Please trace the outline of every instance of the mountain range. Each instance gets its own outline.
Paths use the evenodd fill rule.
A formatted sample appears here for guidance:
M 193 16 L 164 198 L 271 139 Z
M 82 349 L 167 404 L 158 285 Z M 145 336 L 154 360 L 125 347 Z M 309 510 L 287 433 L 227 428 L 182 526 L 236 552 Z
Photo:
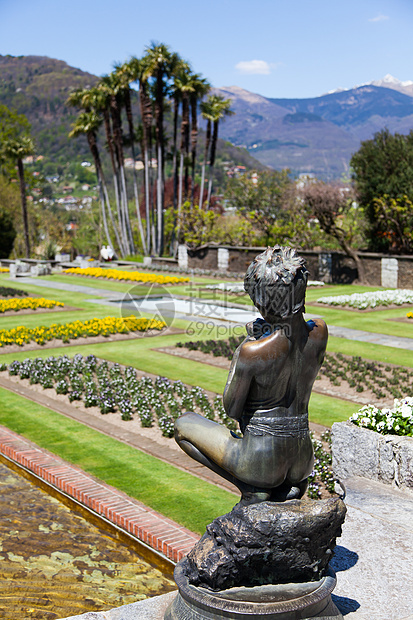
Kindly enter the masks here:
M 223 154 L 223 159 L 248 168 L 268 166 L 277 169 L 289 168 L 293 175 L 312 174 L 327 181 L 349 175 L 349 164 L 352 154 L 358 150 L 361 141 L 372 138 L 374 133 L 386 127 L 392 132 L 407 133 L 413 128 L 413 81 L 401 82 L 388 74 L 383 79 L 346 90 L 340 89 L 315 98 L 293 99 L 267 98 L 235 86 L 212 89 L 212 92 L 231 99 L 234 115 L 221 122 L 219 133 L 221 140 L 219 149 Z M 67 107 L 65 102 L 70 91 L 75 88 L 91 86 L 98 81 L 98 77 L 68 65 L 64 61 L 38 56 L 8 56 L 0 56 L 0 103 L 25 114 L 31 123 L 39 153 L 51 158 L 67 161 L 87 157 L 89 153 L 86 140 L 69 140 L 67 136 L 76 117 L 76 111 Z
M 401 82 L 387 74 L 382 80 L 345 90 L 341 89 L 318 97 L 305 99 L 279 99 L 263 97 L 235 86 L 214 89 L 215 93 L 231 99 L 235 115 L 227 119 L 220 129 L 220 135 L 235 145 L 246 148 L 260 162 L 275 169 L 289 168 L 293 174 L 310 173 L 322 179 L 338 178 L 349 173 L 349 163 L 352 154 L 358 150 L 361 141 L 372 138 L 377 131 L 387 128 L 392 132 L 407 134 L 413 127 L 413 82 Z

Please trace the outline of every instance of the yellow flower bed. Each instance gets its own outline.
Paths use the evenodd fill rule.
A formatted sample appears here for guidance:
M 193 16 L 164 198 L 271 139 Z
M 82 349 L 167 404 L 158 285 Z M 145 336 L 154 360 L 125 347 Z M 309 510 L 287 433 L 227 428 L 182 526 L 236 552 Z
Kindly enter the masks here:
M 411 311 L 412 312 L 408 312 L 406 316 L 407 316 L 407 318 L 413 319 L 413 312 Z
M 25 309 L 30 309 L 35 310 L 38 308 L 46 308 L 50 309 L 56 306 L 61 307 L 65 305 L 62 303 L 54 300 L 50 300 L 43 298 L 12 298 L 5 300 L 0 300 L 0 313 L 12 310 L 17 312 L 17 311 Z
M 189 281 L 189 278 L 170 276 L 157 275 L 139 272 L 132 272 L 115 269 L 96 268 L 70 268 L 63 271 L 63 273 L 69 274 L 90 276 L 98 278 L 99 277 L 121 281 L 131 281 L 145 283 L 172 284 L 177 284 Z
M 107 317 L 103 319 L 93 319 L 86 321 L 75 321 L 71 323 L 61 324 L 53 324 L 49 326 L 40 326 L 33 328 L 29 328 L 21 326 L 8 330 L 0 330 L 0 347 L 16 344 L 21 346 L 34 340 L 37 344 L 43 344 L 48 341 L 54 339 L 59 339 L 66 343 L 73 339 L 81 337 L 99 336 L 100 335 L 107 336 L 118 333 L 127 333 L 137 331 L 142 332 L 151 329 L 160 330 L 167 326 L 165 322 L 153 319 L 138 318 L 131 316 L 124 318 Z
M 5 273 L 9 272 L 9 268 L 1 267 L 0 268 L 0 273 Z

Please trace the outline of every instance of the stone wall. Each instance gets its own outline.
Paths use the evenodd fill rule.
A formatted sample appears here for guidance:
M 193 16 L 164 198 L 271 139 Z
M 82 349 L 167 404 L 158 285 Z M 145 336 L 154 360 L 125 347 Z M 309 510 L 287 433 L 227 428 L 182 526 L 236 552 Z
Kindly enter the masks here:
M 398 488 L 407 489 L 413 492 L 413 438 L 407 437 L 399 437 L 392 435 L 382 435 L 374 431 L 359 427 L 349 421 L 332 424 L 332 445 L 333 467 L 334 474 L 345 483 L 346 479 L 356 476 L 366 478 L 388 484 Z
M 191 270 L 196 268 L 223 271 L 226 264 L 228 272 L 244 273 L 254 258 L 266 248 L 260 247 L 205 246 L 195 250 L 187 250 L 188 261 L 187 265 Z M 413 256 L 387 256 L 371 253 L 361 253 L 360 257 L 363 262 L 366 273 L 366 281 L 373 286 L 383 286 L 387 288 L 413 288 Z M 357 280 L 357 270 L 354 261 L 343 253 L 303 250 L 299 252 L 306 260 L 310 279 L 323 281 L 327 283 L 334 283 L 351 284 Z

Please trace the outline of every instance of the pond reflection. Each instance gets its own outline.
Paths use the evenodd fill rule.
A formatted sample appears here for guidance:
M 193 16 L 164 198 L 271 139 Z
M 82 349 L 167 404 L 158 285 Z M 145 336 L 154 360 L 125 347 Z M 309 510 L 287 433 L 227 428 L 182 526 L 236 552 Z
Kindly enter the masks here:
M 91 524 L 42 490 L 0 463 L 0 617 L 9 620 L 28 618 L 51 620 L 84 613 L 88 611 L 101 611 L 171 591 L 176 587 L 173 581 L 139 557 L 134 551 L 111 537 L 106 531 Z

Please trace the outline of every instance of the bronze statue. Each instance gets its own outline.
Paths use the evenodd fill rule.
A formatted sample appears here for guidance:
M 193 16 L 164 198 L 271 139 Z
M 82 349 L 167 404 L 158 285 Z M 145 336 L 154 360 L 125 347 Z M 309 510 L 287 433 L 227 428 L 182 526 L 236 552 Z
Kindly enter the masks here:
M 236 485 L 242 494 L 241 506 L 264 501 L 281 501 L 301 498 L 307 487 L 307 479 L 312 470 L 314 457 L 308 424 L 308 404 L 313 384 L 323 360 L 328 336 L 326 324 L 321 319 L 305 321 L 303 316 L 308 273 L 303 259 L 292 249 L 275 246 L 256 257 L 247 270 L 243 285 L 263 318 L 247 324 L 247 336 L 235 352 L 223 396 L 224 408 L 228 415 L 238 421 L 242 435 L 238 435 L 221 425 L 192 412 L 186 413 L 175 422 L 175 439 L 186 453 Z

